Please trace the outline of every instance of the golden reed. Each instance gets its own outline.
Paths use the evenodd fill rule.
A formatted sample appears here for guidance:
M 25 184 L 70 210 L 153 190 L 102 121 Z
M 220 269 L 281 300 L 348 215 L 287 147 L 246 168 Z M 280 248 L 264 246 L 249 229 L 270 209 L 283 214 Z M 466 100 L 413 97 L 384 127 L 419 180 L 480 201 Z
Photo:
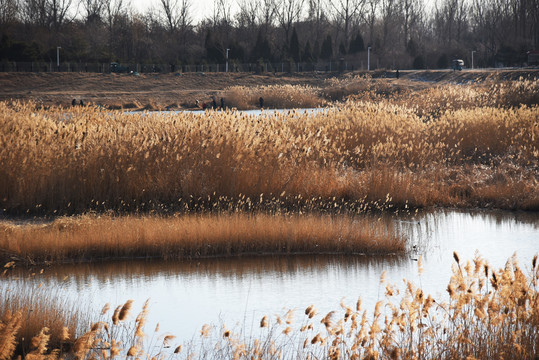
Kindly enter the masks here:
M 487 262 L 478 256 L 466 263 L 455 254 L 455 262 L 445 298 L 435 299 L 408 280 L 402 290 L 380 278 L 386 296 L 377 302 L 372 315 L 363 308 L 360 298 L 354 308 L 341 302 L 341 309 L 318 315 L 313 305 L 304 310 L 304 317 L 296 324 L 294 311 L 290 310 L 283 315 L 265 316 L 261 319 L 259 331 L 244 332 L 240 329 L 204 325 L 197 341 L 182 344 L 171 334 L 158 334 L 158 328 L 148 334 L 144 328 L 148 310 L 148 301 L 135 319 L 126 315 L 133 305 L 131 300 L 117 307 L 118 311 L 126 310 L 125 316 L 119 317 L 116 311 L 111 317 L 107 306 L 97 320 L 73 337 L 63 337 L 61 343 L 51 343 L 47 323 L 52 317 L 47 317 L 43 328 L 35 329 L 31 344 L 24 348 L 18 347 L 21 337 L 19 330 L 35 315 L 23 316 L 21 310 L 6 309 L 5 300 L 0 297 L 0 359 L 10 359 L 19 356 L 30 359 L 52 359 L 76 357 L 82 359 L 125 357 L 152 358 L 175 356 L 182 359 L 206 358 L 249 359 L 310 359 L 314 358 L 343 359 L 535 359 L 539 354 L 537 347 L 539 339 L 539 296 L 538 292 L 539 268 L 536 254 L 526 274 L 514 258 L 509 259 L 505 267 L 498 270 L 491 269 Z

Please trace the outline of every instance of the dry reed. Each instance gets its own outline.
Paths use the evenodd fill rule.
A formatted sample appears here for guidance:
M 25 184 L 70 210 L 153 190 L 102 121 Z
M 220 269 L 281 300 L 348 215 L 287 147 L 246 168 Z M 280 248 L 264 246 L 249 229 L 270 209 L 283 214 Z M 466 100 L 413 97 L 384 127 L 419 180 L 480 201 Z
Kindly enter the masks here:
M 230 87 L 224 90 L 223 98 L 228 107 L 243 109 L 251 109 L 260 107 L 260 103 L 259 99 L 263 98 L 263 107 L 271 109 L 302 108 L 312 108 L 325 105 L 327 102 L 320 98 L 317 89 L 308 86 L 292 85 L 270 85 L 268 86 L 254 87 L 236 86 Z
M 8 222 L 0 222 L 0 247 L 6 256 L 23 262 L 38 263 L 127 258 L 154 258 L 169 259 L 260 254 L 340 253 L 351 254 L 358 253 L 381 254 L 405 252 L 405 239 L 392 228 L 391 222 L 383 222 L 374 217 L 306 215 L 302 216 L 274 216 L 259 214 L 222 214 L 218 215 L 191 215 L 170 217 L 104 216 L 87 216 L 59 218 L 49 224 L 32 224 L 18 225 Z M 121 320 L 123 312 L 118 312 Z
M 77 330 L 86 328 L 89 320 L 84 316 L 81 310 L 81 304 L 77 305 L 62 298 L 59 289 L 50 288 L 46 285 L 29 283 L 25 278 L 14 279 L 6 276 L 0 287 L 0 316 L 5 317 L 0 322 L 0 359 L 7 359 L 6 352 L 29 353 L 33 352 L 37 355 L 42 355 L 48 349 L 56 348 L 66 352 L 73 345 L 72 337 Z M 11 331 L 11 340 L 8 338 Z
M 512 359 L 535 359 L 538 355 L 539 328 L 538 297 L 539 266 L 536 255 L 526 276 L 514 257 L 509 260 L 504 268 L 497 270 L 491 269 L 486 261 L 477 255 L 472 261 L 463 262 L 456 254 L 453 274 L 447 288 L 448 300 L 436 299 L 405 279 L 403 291 L 381 278 L 381 286 L 385 288 L 385 299 L 378 301 L 372 314 L 363 309 L 360 298 L 354 307 L 342 302 L 340 311 L 332 311 L 326 314 L 317 314 L 313 305 L 305 309 L 305 317 L 296 325 L 294 311 L 273 317 L 263 316 L 258 334 L 243 335 L 241 330 L 204 325 L 198 341 L 184 344 L 177 344 L 174 336 L 169 334 L 146 336 L 144 326 L 148 310 L 148 302 L 135 320 L 118 319 L 103 311 L 100 319 L 74 341 L 74 347 L 63 351 L 49 347 L 46 328 L 37 331 L 32 352 L 17 353 L 14 346 L 20 339 L 17 329 L 24 321 L 18 313 L 3 312 L 0 324 L 0 344 L 11 344 L 2 348 L 2 360 L 18 354 L 26 358 L 40 359 L 73 356 L 80 358 L 112 358 L 117 356 L 156 357 L 177 356 L 181 358 L 273 359 L 278 358 L 308 359 L 317 358 L 340 359 L 489 359 L 495 358 Z M 132 307 L 130 301 L 116 308 Z
M 450 86 L 430 90 L 414 102 L 414 98 L 373 101 L 351 101 L 315 114 L 290 112 L 283 114 L 267 113 L 257 117 L 234 112 L 207 112 L 203 115 L 147 113 L 132 115 L 89 107 L 42 110 L 29 105 L 0 103 L 0 208 L 7 214 L 66 214 L 111 210 L 130 213 L 141 211 L 173 212 L 182 211 L 251 211 L 255 209 L 275 213 L 337 209 L 379 208 L 380 203 L 395 208 L 434 206 L 490 207 L 539 210 L 539 185 L 537 178 L 539 151 L 538 107 L 503 108 L 480 99 L 489 97 L 475 88 L 462 86 L 458 92 Z M 497 88 L 492 93 L 511 93 Z M 537 85 L 531 84 L 521 86 L 528 89 Z

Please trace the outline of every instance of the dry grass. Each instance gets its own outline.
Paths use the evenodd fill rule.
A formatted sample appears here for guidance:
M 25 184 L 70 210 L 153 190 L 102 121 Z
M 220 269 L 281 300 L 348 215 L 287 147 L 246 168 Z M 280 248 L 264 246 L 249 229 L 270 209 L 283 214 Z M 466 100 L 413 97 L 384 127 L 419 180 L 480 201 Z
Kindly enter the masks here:
M 68 352 L 54 351 L 42 333 L 36 337 L 33 353 L 21 353 L 27 358 L 39 358 L 75 355 L 79 358 L 113 358 L 118 356 L 199 358 L 256 359 L 272 359 L 276 358 L 305 359 L 321 358 L 336 359 L 488 359 L 496 358 L 511 359 L 534 359 L 538 356 L 539 298 L 538 294 L 539 266 L 536 255 L 527 276 L 512 257 L 503 269 L 492 270 L 486 261 L 478 257 L 464 264 L 455 253 L 453 275 L 447 288 L 448 300 L 435 299 L 407 280 L 403 291 L 386 281 L 383 273 L 380 282 L 380 287 L 385 290 L 385 299 L 378 302 L 372 314 L 363 309 L 360 298 L 355 305 L 341 304 L 341 309 L 320 315 L 313 304 L 306 309 L 303 316 L 292 311 L 273 317 L 264 316 L 260 322 L 260 333 L 252 332 L 248 335 L 225 326 L 218 328 L 206 325 L 202 329 L 198 341 L 180 345 L 172 334 L 145 333 L 146 318 L 149 310 L 147 302 L 136 319 L 129 316 L 133 303 L 129 301 L 119 306 L 110 314 L 106 306 L 101 315 L 101 319 L 75 340 Z M 14 346 L 19 339 L 18 328 L 24 322 L 17 312 L 15 316 L 4 312 L 0 327 L 0 343 L 12 345 L 2 348 L 2 359 L 12 358 L 17 353 Z M 421 275 L 422 267 L 420 258 L 417 269 Z
M 491 207 L 538 210 L 539 206 L 539 183 L 537 179 L 539 151 L 538 107 L 505 108 L 492 106 L 472 107 L 475 89 L 462 87 L 463 104 L 437 114 L 435 119 L 418 115 L 419 109 L 435 108 L 441 101 L 458 102 L 444 97 L 451 88 L 434 90 L 422 100 L 399 105 L 390 102 L 352 101 L 316 114 L 290 113 L 280 114 L 268 113 L 255 118 L 234 112 L 207 112 L 203 115 L 144 113 L 134 115 L 105 111 L 91 107 L 42 110 L 29 105 L 0 103 L 0 207 L 8 214 L 68 214 L 111 210 L 130 213 L 138 211 L 179 211 L 252 210 L 251 205 L 261 210 L 282 213 L 347 207 L 353 209 L 378 208 L 381 203 L 394 208 L 433 206 Z
M 219 215 L 189 215 L 165 218 L 125 216 L 116 218 L 108 216 L 88 216 L 61 218 L 47 224 L 37 224 L 15 225 L 9 222 L 0 223 L 0 246 L 5 256 L 32 263 L 67 261 L 84 261 L 117 258 L 155 257 L 164 259 L 195 258 L 215 256 L 237 256 L 251 254 L 281 254 L 285 255 L 303 253 L 321 254 L 326 253 L 358 253 L 381 254 L 404 252 L 405 239 L 396 234 L 390 222 L 383 222 L 373 217 L 308 215 L 300 216 L 274 216 L 259 214 L 223 214 Z
M 239 109 L 249 109 L 260 108 L 259 98 L 263 98 L 264 108 L 274 109 L 299 108 L 315 108 L 325 105 L 327 102 L 320 98 L 318 90 L 309 86 L 293 85 L 270 85 L 257 87 L 235 86 L 224 89 L 223 96 L 226 106 Z
M 31 285 L 24 279 L 5 278 L 0 289 L 0 338 L 0 359 L 10 359 L 9 353 L 27 354 L 34 351 L 43 353 L 42 340 L 44 340 L 47 346 L 67 351 L 71 348 L 77 330 L 86 328 L 90 320 L 84 316 L 81 310 L 81 303 L 77 305 L 62 298 L 59 289 L 51 288 L 43 284 Z
M 467 85 L 449 84 L 440 85 L 413 92 L 406 91 L 395 94 L 390 98 L 391 102 L 413 110 L 417 115 L 431 119 L 436 119 L 445 113 L 460 110 L 467 110 L 485 108 L 517 108 L 522 106 L 535 107 L 539 104 L 539 80 L 500 81 L 491 79 L 485 81 Z

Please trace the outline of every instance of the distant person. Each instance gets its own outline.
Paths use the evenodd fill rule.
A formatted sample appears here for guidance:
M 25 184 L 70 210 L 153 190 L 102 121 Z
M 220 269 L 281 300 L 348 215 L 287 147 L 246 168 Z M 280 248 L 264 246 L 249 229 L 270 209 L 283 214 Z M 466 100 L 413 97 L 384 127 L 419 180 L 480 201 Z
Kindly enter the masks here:
M 259 103 L 261 109 L 262 108 L 264 107 L 264 100 L 261 96 L 259 99 Z
M 216 109 L 217 107 L 217 105 L 216 100 L 214 96 L 212 96 L 212 109 Z
M 399 73 L 399 69 L 397 69 L 396 72 L 396 78 L 399 79 L 400 74 Z
M 76 106 L 77 104 L 77 103 L 76 99 L 73 99 L 71 104 L 73 105 L 71 106 Z

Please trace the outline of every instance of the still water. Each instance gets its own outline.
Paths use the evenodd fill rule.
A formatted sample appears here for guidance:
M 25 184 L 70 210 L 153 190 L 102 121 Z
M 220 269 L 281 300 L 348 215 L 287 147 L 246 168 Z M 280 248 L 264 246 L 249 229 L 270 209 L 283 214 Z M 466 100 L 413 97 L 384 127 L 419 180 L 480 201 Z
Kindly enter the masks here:
M 410 240 L 409 247 L 416 246 L 417 250 L 406 256 L 374 257 L 362 256 L 312 256 L 211 259 L 165 263 L 136 261 L 107 264 L 93 264 L 73 265 L 50 268 L 43 274 L 27 281 L 41 282 L 60 288 L 59 294 L 87 304 L 97 316 L 105 303 L 110 303 L 113 307 L 131 299 L 135 300 L 134 311 L 139 312 L 145 300 L 150 299 L 150 316 L 148 330 L 160 322 L 160 333 L 169 332 L 177 336 L 179 341 L 188 341 L 198 334 L 203 324 L 224 325 L 230 328 L 238 327 L 244 329 L 257 325 L 263 315 L 284 314 L 287 310 L 297 309 L 297 318 L 302 318 L 303 309 L 314 303 L 321 313 L 339 309 L 340 300 L 344 297 L 347 304 L 353 305 L 360 296 L 365 308 L 372 312 L 376 301 L 383 298 L 384 291 L 378 283 L 383 270 L 387 272 L 387 280 L 403 289 L 402 278 L 409 279 L 440 300 L 447 300 L 445 289 L 450 278 L 453 251 L 457 251 L 462 261 L 471 260 L 477 252 L 495 268 L 503 267 L 508 258 L 515 252 L 524 271 L 530 268 L 533 256 L 539 252 L 539 214 L 496 212 L 463 212 L 449 211 L 424 214 L 405 219 L 393 219 L 398 227 Z M 424 260 L 424 274 L 418 276 L 416 259 L 421 254 Z

